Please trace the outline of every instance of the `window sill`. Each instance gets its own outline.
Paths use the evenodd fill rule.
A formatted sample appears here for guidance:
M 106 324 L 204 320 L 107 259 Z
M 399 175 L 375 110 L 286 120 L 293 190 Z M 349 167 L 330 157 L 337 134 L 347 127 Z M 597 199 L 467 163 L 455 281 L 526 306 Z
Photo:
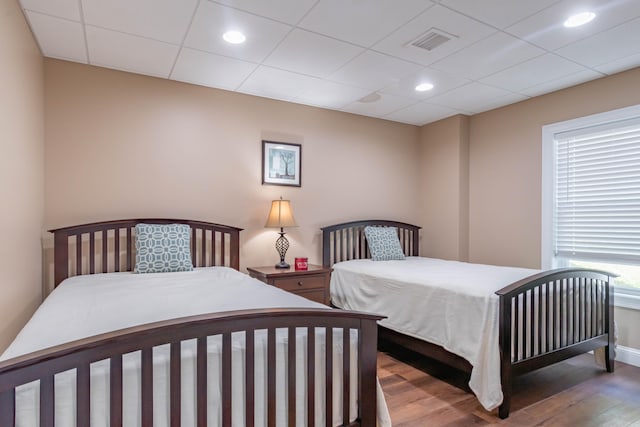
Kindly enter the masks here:
M 619 307 L 630 309 L 640 310 L 640 290 L 633 289 L 629 288 L 616 288 L 614 295 L 614 306 Z

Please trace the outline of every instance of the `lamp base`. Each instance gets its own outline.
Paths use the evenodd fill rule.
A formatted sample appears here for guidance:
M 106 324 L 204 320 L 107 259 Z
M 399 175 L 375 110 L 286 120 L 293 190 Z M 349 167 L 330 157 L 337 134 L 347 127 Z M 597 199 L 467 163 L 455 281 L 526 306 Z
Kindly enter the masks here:
M 276 241 L 275 246 L 280 256 L 280 263 L 275 265 L 275 268 L 282 269 L 290 268 L 289 264 L 285 262 L 285 257 L 287 250 L 289 247 L 289 243 L 284 235 L 285 233 L 282 227 L 280 233 L 279 231 L 280 237 Z
M 281 262 L 275 265 L 275 268 L 283 269 L 287 269 L 290 268 L 290 265 L 287 263 L 283 261 L 281 261 Z

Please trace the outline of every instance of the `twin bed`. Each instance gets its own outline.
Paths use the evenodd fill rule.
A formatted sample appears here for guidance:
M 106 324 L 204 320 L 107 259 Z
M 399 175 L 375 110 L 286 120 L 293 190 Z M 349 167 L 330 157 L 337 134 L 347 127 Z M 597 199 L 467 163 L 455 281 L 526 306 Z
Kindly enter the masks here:
M 419 247 L 419 226 L 390 221 L 357 221 L 323 227 L 323 265 L 333 267 L 331 283 L 332 304 L 343 309 L 365 310 L 387 316 L 379 322 L 380 338 L 411 349 L 470 374 L 470 387 L 487 411 L 499 407 L 499 416 L 506 419 L 510 410 L 512 377 L 592 350 L 604 348 L 604 363 L 607 371 L 613 372 L 614 344 L 613 294 L 609 275 L 603 272 L 581 269 L 564 269 L 545 271 L 475 264 L 418 257 Z M 372 261 L 365 231 L 367 227 L 396 227 L 399 245 L 407 259 Z
M 239 267 L 239 229 L 206 222 L 165 219 L 148 219 L 101 222 L 54 230 L 55 288 L 0 359 L 0 426 L 151 426 L 233 426 L 330 425 L 361 426 L 390 425 L 376 376 L 377 315 L 331 309 L 267 285 L 237 271 Z M 190 231 L 190 257 L 195 270 L 135 275 L 135 227 L 139 224 L 176 224 L 187 224 Z

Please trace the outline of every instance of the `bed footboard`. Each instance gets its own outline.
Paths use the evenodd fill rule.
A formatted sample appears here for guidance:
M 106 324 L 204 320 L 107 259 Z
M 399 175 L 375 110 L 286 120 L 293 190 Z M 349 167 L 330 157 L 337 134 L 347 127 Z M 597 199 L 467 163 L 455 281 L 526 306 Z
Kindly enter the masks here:
M 223 426 L 231 426 L 234 406 L 232 388 L 242 387 L 245 426 L 253 426 L 256 416 L 262 416 L 255 407 L 258 373 L 265 379 L 266 426 L 276 426 L 276 405 L 284 399 L 286 403 L 288 425 L 315 425 L 318 400 L 324 401 L 325 420 L 333 420 L 335 393 L 342 393 L 341 415 L 342 425 L 374 427 L 376 423 L 376 361 L 377 321 L 380 316 L 347 311 L 320 309 L 263 309 L 210 314 L 165 321 L 125 329 L 81 340 L 0 362 L 0 427 L 13 427 L 16 422 L 16 387 L 39 380 L 39 426 L 54 426 L 56 402 L 55 388 L 57 374 L 75 369 L 75 401 L 77 425 L 89 425 L 91 402 L 91 363 L 108 360 L 108 406 L 110 425 L 120 425 L 123 417 L 123 356 L 138 351 L 141 370 L 139 384 L 140 426 L 154 425 L 154 352 L 159 346 L 168 345 L 168 426 L 180 426 L 184 402 L 181 386 L 181 377 L 184 373 L 180 357 L 187 339 L 194 344 L 195 419 L 198 426 L 206 426 L 211 408 L 207 405 L 209 356 L 207 350 L 209 337 L 220 336 L 219 390 L 221 399 L 218 414 L 214 414 Z M 300 351 L 300 345 L 286 345 L 284 352 L 286 372 L 276 371 L 276 336 L 284 336 L 287 343 L 295 343 L 301 330 L 307 347 Z M 232 333 L 244 333 L 244 359 L 233 364 L 234 373 L 240 364 L 243 370 L 239 386 L 237 376 L 232 374 Z M 296 418 L 296 387 L 306 390 L 305 422 Z M 306 381 L 296 374 L 296 362 L 304 355 Z M 357 388 L 357 413 L 350 413 L 350 397 L 353 393 L 354 380 Z M 266 355 L 265 372 L 260 372 L 255 363 L 259 351 Z M 316 347 L 324 344 L 333 351 L 324 351 L 321 360 L 316 360 Z M 334 384 L 334 362 L 341 373 L 340 384 Z M 324 367 L 325 378 L 317 378 L 317 366 Z M 356 355 L 350 350 L 353 337 L 357 337 Z M 277 394 L 277 374 L 284 385 Z M 258 336 L 263 337 L 267 346 L 259 348 Z M 317 394 L 319 382 L 325 385 L 322 395 Z M 342 348 L 342 358 L 337 357 L 336 348 Z M 352 369 L 354 359 L 357 370 Z
M 499 296 L 500 325 L 501 380 L 504 398 L 499 410 L 499 416 L 504 419 L 508 416 L 510 408 L 512 377 L 601 347 L 605 347 L 606 370 L 613 372 L 614 344 L 612 275 L 603 271 L 573 268 L 567 268 L 543 272 L 514 283 L 495 293 Z

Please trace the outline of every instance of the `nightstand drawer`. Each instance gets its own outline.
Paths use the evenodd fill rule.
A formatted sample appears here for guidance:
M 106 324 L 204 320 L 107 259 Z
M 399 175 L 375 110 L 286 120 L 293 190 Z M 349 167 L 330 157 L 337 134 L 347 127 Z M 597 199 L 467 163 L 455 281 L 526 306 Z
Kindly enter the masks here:
M 283 290 L 299 295 L 313 301 L 328 305 L 329 303 L 329 286 L 332 268 L 309 264 L 308 270 L 282 269 L 271 267 L 247 267 L 247 270 L 252 277 Z
M 304 275 L 306 276 L 288 277 L 278 278 L 274 280 L 274 286 L 284 290 L 295 292 L 320 288 L 324 288 L 325 284 L 325 275 Z

